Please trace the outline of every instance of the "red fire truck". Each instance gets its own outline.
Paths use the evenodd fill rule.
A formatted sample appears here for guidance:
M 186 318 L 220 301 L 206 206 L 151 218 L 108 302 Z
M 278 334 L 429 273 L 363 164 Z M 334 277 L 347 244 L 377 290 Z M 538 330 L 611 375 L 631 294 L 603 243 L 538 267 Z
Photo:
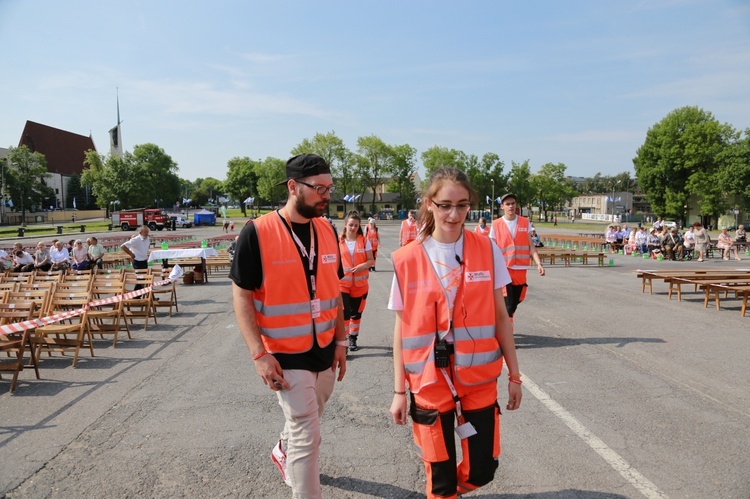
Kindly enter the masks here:
M 150 209 L 138 209 L 124 210 L 112 213 L 112 220 L 113 226 L 119 226 L 123 231 L 130 230 L 137 230 L 141 225 L 146 225 L 152 230 L 163 230 L 165 226 L 169 223 L 169 218 L 165 212 L 161 209 L 155 208 Z

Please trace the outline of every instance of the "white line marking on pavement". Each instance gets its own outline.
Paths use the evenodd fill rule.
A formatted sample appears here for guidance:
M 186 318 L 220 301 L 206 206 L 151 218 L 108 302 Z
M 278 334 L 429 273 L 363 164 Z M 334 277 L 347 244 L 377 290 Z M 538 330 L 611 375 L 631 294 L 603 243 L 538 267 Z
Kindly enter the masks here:
M 650 499 L 668 499 L 667 495 L 660 491 L 654 484 L 633 468 L 626 461 L 591 432 L 573 416 L 538 386 L 524 375 L 523 386 L 553 413 L 559 418 L 610 465 L 617 471 L 632 485 L 645 496 Z

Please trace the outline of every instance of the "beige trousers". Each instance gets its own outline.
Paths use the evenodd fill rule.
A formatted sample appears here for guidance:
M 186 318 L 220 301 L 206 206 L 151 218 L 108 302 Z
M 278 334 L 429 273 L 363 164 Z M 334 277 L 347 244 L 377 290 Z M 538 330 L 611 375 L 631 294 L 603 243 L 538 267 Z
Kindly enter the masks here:
M 332 393 L 336 374 L 330 369 L 318 373 L 302 370 L 284 370 L 284 377 L 291 389 L 277 392 L 278 399 L 286 420 L 281 436 L 281 445 L 287 456 L 287 473 L 291 480 L 294 499 L 321 499 L 319 464 L 318 459 L 321 440 L 320 431 L 320 419 L 323 413 L 325 404 Z

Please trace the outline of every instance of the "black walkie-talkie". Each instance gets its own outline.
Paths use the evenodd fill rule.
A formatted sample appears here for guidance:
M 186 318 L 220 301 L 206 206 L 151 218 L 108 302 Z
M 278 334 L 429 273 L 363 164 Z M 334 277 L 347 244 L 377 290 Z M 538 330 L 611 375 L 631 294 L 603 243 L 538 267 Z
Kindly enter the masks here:
M 447 342 L 445 340 L 441 340 L 439 334 L 438 311 L 438 305 L 436 301 L 435 303 L 436 339 L 434 352 L 435 366 L 437 368 L 445 368 L 449 367 L 450 359 L 450 355 Z

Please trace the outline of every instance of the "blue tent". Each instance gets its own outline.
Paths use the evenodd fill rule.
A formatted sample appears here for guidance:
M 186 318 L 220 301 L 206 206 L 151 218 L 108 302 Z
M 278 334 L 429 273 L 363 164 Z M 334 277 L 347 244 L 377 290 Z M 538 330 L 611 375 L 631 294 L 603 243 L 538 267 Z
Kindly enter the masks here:
M 204 209 L 195 213 L 194 214 L 194 226 L 207 225 L 216 225 L 216 216 L 214 212 Z

